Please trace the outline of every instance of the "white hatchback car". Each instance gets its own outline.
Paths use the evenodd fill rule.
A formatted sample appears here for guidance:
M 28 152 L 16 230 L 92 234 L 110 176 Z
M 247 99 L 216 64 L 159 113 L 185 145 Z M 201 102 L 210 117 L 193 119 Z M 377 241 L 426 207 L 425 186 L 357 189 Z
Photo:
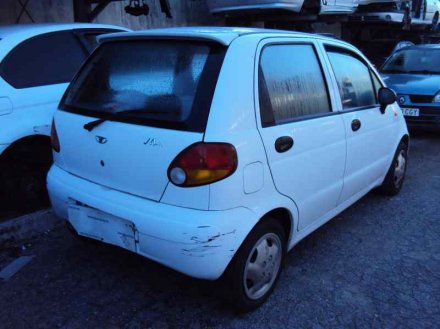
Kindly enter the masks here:
M 96 36 L 105 33 L 127 31 L 127 29 L 116 26 L 96 24 L 76 24 L 22 24 L 6 26 L 0 26 L 0 127 L 0 199 L 1 209 L 5 201 L 8 205 L 20 198 L 30 202 L 29 198 L 43 196 L 41 188 L 45 186 L 45 178 L 51 162 L 50 133 L 50 126 L 53 114 L 72 77 L 97 44 Z
M 389 194 L 399 193 L 405 175 L 409 140 L 407 128 L 393 91 L 385 87 L 378 74 L 363 55 L 350 44 L 321 36 L 274 30 L 219 28 L 177 28 L 103 36 L 99 47 L 70 85 L 55 115 L 52 131 L 55 162 L 48 175 L 48 189 L 55 213 L 68 221 L 70 228 L 80 235 L 122 247 L 196 278 L 214 280 L 223 276 L 231 288 L 226 290 L 236 306 L 243 310 L 251 310 L 266 300 L 278 278 L 285 253 L 302 239 L 373 189 L 379 187 Z
M 208 0 L 208 6 L 211 12 L 215 14 L 236 14 L 242 12 L 280 11 L 285 11 L 297 13 L 305 13 L 305 11 L 316 12 L 320 14 L 342 14 L 353 13 L 356 9 L 358 5 L 358 0 L 335 0 L 331 1 L 325 0 L 279 0 L 281 1 L 266 0 Z

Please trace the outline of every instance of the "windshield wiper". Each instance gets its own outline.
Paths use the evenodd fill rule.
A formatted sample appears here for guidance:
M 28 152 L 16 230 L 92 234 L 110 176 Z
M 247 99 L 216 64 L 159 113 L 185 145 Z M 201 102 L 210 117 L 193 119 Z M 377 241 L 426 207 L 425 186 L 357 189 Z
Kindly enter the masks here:
M 153 114 L 164 113 L 163 111 L 147 110 L 141 110 L 134 109 L 130 110 L 127 110 L 110 113 L 107 115 L 99 119 L 92 121 L 88 123 L 83 126 L 84 129 L 90 132 L 95 128 L 103 123 L 107 121 L 111 121 L 116 120 L 122 118 L 126 118 L 128 113 L 129 114 L 135 113 L 138 114 Z
M 416 74 L 439 74 L 440 72 L 438 72 L 427 70 L 409 70 L 411 71 L 407 71 L 407 73 Z
M 405 73 L 405 71 L 398 70 L 392 69 L 388 69 L 390 70 L 383 69 L 385 70 L 381 70 L 381 73 Z

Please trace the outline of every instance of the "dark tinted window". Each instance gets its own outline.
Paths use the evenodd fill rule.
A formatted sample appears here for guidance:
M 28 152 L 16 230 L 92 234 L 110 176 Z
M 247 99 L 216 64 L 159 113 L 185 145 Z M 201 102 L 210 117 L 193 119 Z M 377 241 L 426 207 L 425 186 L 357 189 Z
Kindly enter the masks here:
M 346 53 L 333 52 L 331 50 L 328 54 L 338 85 L 342 101 L 343 109 L 348 110 L 361 107 L 374 106 L 376 103 L 376 93 L 371 79 L 370 70 L 362 61 Z
M 81 47 L 76 38 L 71 31 L 62 31 L 41 35 L 30 39 L 22 43 L 13 49 L 2 62 L 0 68 L 1 76 L 10 84 L 16 88 L 23 88 L 69 82 L 72 78 L 86 57 L 86 53 Z
M 61 109 L 90 116 L 101 117 L 118 112 L 124 112 L 123 118 L 118 116 L 123 121 L 179 130 L 201 131 L 205 129 L 214 90 L 224 54 L 224 47 L 201 42 L 177 41 L 124 41 L 105 43 L 99 47 L 70 86 L 61 104 Z
M 313 46 L 309 45 L 273 45 L 265 48 L 262 53 L 260 62 L 259 73 L 259 91 L 262 126 L 265 127 L 290 122 L 299 118 L 305 118 L 327 113 L 331 111 L 327 89 L 323 74 L 315 52 Z

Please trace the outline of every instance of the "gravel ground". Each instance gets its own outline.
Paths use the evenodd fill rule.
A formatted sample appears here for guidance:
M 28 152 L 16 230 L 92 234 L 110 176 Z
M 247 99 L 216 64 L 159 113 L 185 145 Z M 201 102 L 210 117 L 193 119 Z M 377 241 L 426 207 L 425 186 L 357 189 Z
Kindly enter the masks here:
M 24 250 L 19 246 L 2 251 L 0 267 L 13 255 L 34 255 L 35 259 L 9 281 L 0 282 L 0 327 L 9 328 L 250 328 L 440 328 L 440 136 L 424 135 L 413 137 L 408 177 L 401 194 L 393 199 L 372 193 L 304 240 L 288 255 L 283 273 L 275 292 L 266 304 L 255 312 L 244 315 L 235 314 L 217 297 L 215 284 L 191 279 L 137 256 L 113 247 L 101 245 L 85 245 L 72 237 L 63 227 L 28 243 Z

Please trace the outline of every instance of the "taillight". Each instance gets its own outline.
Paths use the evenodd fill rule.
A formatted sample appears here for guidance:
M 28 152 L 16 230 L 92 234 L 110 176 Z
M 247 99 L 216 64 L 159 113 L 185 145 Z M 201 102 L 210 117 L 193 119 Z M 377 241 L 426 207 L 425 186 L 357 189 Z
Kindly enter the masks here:
M 223 179 L 231 175 L 235 172 L 238 163 L 236 150 L 233 145 L 225 143 L 197 143 L 190 146 L 180 153 L 172 162 L 168 170 L 168 177 L 173 184 L 183 187 L 191 187 L 209 184 Z
M 51 131 L 51 142 L 52 148 L 55 152 L 59 153 L 60 151 L 60 145 L 58 136 L 54 120 L 52 120 Z

